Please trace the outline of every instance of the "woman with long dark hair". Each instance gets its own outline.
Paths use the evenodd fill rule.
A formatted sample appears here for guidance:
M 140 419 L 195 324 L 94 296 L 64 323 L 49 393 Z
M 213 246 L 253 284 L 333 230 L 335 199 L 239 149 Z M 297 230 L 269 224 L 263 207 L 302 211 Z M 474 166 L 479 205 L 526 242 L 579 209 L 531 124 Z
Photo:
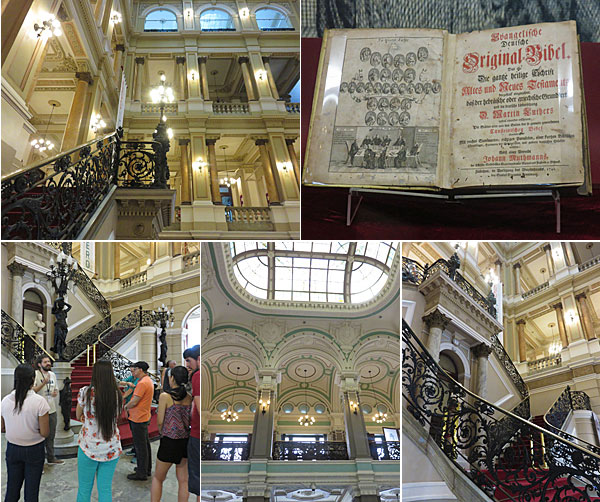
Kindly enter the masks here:
M 156 467 L 152 481 L 151 496 L 151 502 L 160 502 L 162 494 L 163 483 L 172 464 L 176 464 L 176 475 L 178 482 L 178 502 L 188 502 L 187 444 L 190 434 L 191 408 L 192 398 L 186 391 L 186 385 L 188 381 L 188 370 L 182 366 L 176 366 L 170 370 L 169 381 L 170 389 L 160 395 L 157 416 L 158 427 L 161 434 L 160 444 L 157 456 Z
M 26 502 L 37 502 L 39 498 L 39 488 L 44 464 L 45 452 L 44 442 L 50 431 L 48 412 L 50 408 L 46 399 L 32 391 L 35 371 L 30 364 L 20 364 L 15 368 L 14 377 L 14 390 L 1 401 L 1 431 L 6 433 L 7 444 L 6 459 L 8 478 L 7 482 L 5 502 L 17 502 L 20 498 L 21 489 L 24 481 L 25 485 L 24 498 Z
M 78 462 L 78 471 L 79 485 L 77 497 L 77 502 L 90 502 L 95 477 L 97 477 L 98 502 L 112 502 L 112 480 L 119 457 L 122 452 L 117 422 L 122 410 L 123 399 L 113 372 L 111 361 L 97 361 L 94 365 L 92 373 L 91 384 L 80 389 L 76 413 L 77 419 L 83 422 L 79 437 Z

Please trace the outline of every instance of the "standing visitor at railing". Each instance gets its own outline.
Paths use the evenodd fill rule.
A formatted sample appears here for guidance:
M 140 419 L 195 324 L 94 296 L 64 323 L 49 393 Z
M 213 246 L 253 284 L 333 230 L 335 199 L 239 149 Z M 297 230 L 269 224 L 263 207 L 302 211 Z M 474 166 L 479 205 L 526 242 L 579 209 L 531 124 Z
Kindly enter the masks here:
M 8 478 L 7 482 L 5 502 L 17 502 L 20 498 L 20 493 L 24 481 L 25 483 L 25 501 L 30 502 L 38 502 L 40 482 L 44 464 L 44 439 L 49 435 L 49 421 L 48 417 L 49 405 L 45 399 L 33 392 L 34 370 L 30 364 L 19 364 L 16 368 L 14 374 L 14 390 L 1 401 L 1 431 L 6 434 L 7 445 L 6 452 L 6 461 Z
M 161 435 L 154 476 L 152 480 L 151 502 L 161 502 L 163 484 L 172 465 L 176 464 L 176 475 L 178 482 L 178 502 L 188 502 L 188 480 L 187 451 L 190 434 L 191 408 L 192 398 L 186 391 L 186 385 L 188 381 L 188 373 L 186 368 L 182 366 L 174 366 L 167 377 L 169 381 L 169 390 L 160 394 L 157 418 L 158 428 Z
M 48 403 L 50 408 L 49 415 L 49 434 L 45 441 L 46 456 L 48 464 L 64 464 L 63 460 L 57 459 L 54 453 L 54 441 L 57 423 L 57 417 L 56 398 L 58 395 L 56 375 L 51 371 L 52 363 L 49 356 L 43 354 L 36 359 L 36 369 L 33 389 L 36 393 L 45 398 Z
M 147 476 L 151 476 L 152 466 L 151 450 L 148 431 L 151 417 L 151 407 L 154 390 L 154 386 L 150 378 L 147 373 L 149 366 L 145 361 L 137 361 L 132 368 L 133 376 L 139 380 L 134 392 L 133 396 L 124 409 L 129 410 L 129 416 L 132 433 L 137 459 L 137 467 L 136 472 L 130 474 L 126 477 L 131 480 L 147 480 Z
M 112 364 L 108 361 L 98 361 L 94 364 L 90 385 L 81 388 L 78 395 L 76 414 L 76 419 L 83 422 L 78 441 L 79 445 L 77 460 L 79 487 L 78 486 L 77 502 L 90 502 L 95 478 L 96 479 L 99 502 L 112 502 L 112 481 L 117 464 L 122 451 L 119 431 L 117 423 L 123 407 L 122 395 L 118 387 L 113 371 Z

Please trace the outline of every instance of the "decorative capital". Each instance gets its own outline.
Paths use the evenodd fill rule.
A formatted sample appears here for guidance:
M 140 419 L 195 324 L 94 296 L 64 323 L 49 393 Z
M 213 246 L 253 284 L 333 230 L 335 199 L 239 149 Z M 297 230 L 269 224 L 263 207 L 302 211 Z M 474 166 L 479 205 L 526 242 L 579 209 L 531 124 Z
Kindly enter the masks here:
M 175 58 L 176 64 L 185 64 L 186 60 L 187 59 L 183 56 L 179 56 Z
M 524 319 L 520 319 L 518 320 L 517 320 L 516 324 L 519 325 L 523 325 L 523 327 L 526 323 L 526 320 Z
M 578 300 L 585 301 L 585 300 L 587 297 L 586 292 L 581 292 L 577 294 L 576 293 L 575 298 Z
M 145 61 L 145 58 L 143 57 L 136 57 L 135 59 L 135 63 L 137 64 L 144 65 Z
M 125 52 L 125 45 L 123 44 L 116 44 L 115 49 L 117 51 Z
M 189 139 L 183 138 L 185 139 L 179 139 L 179 145 L 182 146 L 186 146 L 190 143 L 190 139 Z
M 561 302 L 557 302 L 559 303 L 553 304 L 550 306 L 555 310 L 562 310 L 563 308 L 563 306 Z
M 91 85 L 93 84 L 93 80 L 90 72 L 76 72 L 75 75 L 77 79 L 84 81 Z
M 255 140 L 255 145 L 258 146 L 263 146 L 267 144 L 268 143 L 268 139 L 260 138 Z
M 270 58 L 269 56 L 266 56 L 262 57 L 262 59 L 264 64 L 269 64 L 270 62 Z
M 517 263 L 513 265 L 514 270 L 515 269 L 519 269 L 521 268 L 521 264 L 519 263 Z
M 23 276 L 27 268 L 25 265 L 18 263 L 13 261 L 12 263 L 7 266 L 7 269 L 11 272 L 13 276 Z
M 478 358 L 483 358 L 487 359 L 493 350 L 492 347 L 484 343 L 482 343 L 472 348 L 474 349 L 473 350 L 473 354 Z
M 238 63 L 240 64 L 249 63 L 249 58 L 247 57 L 239 57 L 238 59 Z
M 206 139 L 206 145 L 209 146 L 214 146 L 216 143 L 217 139 Z
M 497 259 L 494 263 L 494 265 L 501 267 L 502 267 L 503 263 L 500 259 Z
M 201 56 L 197 58 L 198 63 L 201 64 L 206 64 L 207 62 L 207 56 Z
M 286 145 L 291 146 L 294 144 L 297 138 L 285 138 Z
M 451 319 L 443 314 L 438 310 L 436 310 L 427 315 L 422 318 L 425 323 L 431 328 L 436 327 L 443 329 L 450 323 Z
M 550 244 L 547 244 L 542 247 L 542 250 L 547 252 L 551 251 L 551 247 Z

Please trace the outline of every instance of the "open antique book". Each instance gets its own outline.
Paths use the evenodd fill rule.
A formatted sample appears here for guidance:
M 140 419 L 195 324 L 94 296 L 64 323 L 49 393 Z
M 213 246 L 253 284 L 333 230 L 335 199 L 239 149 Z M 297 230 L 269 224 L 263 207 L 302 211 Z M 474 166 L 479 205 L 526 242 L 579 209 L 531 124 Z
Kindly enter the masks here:
M 390 188 L 395 189 L 505 189 L 577 186 L 580 194 L 590 193 L 591 186 L 579 45 L 575 21 L 495 29 L 454 35 L 442 30 L 382 29 L 329 30 L 324 37 L 313 106 L 303 180 L 308 185 Z

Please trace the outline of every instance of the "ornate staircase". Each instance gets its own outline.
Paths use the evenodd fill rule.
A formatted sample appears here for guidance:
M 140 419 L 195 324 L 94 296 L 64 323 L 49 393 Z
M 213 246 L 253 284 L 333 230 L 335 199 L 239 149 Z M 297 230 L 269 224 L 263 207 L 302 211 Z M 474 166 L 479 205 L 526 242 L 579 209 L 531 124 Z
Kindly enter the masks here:
M 403 396 L 406 413 L 411 415 L 428 433 L 441 454 L 446 456 L 458 470 L 478 487 L 482 497 L 499 502 L 584 502 L 600 500 L 600 449 L 559 429 L 565 422 L 547 423 L 555 414 L 551 413 L 530 420 L 528 396 L 512 411 L 506 411 L 471 392 L 444 372 L 407 324 L 403 321 L 402 335 L 403 345 Z M 560 414 L 566 419 L 568 412 Z

